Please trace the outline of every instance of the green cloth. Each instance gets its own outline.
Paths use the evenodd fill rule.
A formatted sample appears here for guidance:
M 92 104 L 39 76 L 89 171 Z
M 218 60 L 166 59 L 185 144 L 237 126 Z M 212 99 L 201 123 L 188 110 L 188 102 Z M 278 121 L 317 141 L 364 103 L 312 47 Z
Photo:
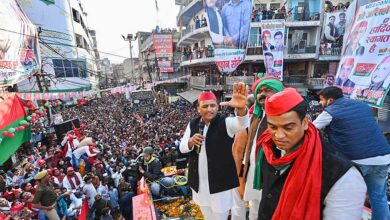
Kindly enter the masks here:
M 257 159 L 255 163 L 255 172 L 253 186 L 254 189 L 261 190 L 262 184 L 261 186 L 262 180 L 262 173 L 261 166 L 262 162 L 264 159 L 264 152 L 262 146 L 260 146 L 258 151 L 257 154 Z M 290 163 L 280 166 L 274 166 L 275 169 L 279 171 L 289 168 L 289 166 L 292 164 Z M 297 146 L 293 147 L 292 151 L 290 153 L 294 152 L 300 145 L 299 143 Z
M 256 86 L 255 92 L 254 90 L 254 95 L 256 102 L 255 101 L 254 115 L 255 117 L 259 117 L 261 118 L 263 114 L 263 109 L 261 105 L 257 102 L 257 96 L 259 89 L 263 86 L 265 86 L 269 88 L 274 90 L 276 92 L 280 92 L 284 90 L 284 88 L 283 83 L 276 79 L 266 79 L 262 81 Z

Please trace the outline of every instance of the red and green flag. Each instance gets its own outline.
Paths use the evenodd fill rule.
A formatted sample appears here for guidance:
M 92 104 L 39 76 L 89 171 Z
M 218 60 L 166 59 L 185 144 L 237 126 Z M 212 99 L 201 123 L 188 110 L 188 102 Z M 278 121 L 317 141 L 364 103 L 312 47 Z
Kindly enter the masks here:
M 4 100 L 5 101 L 0 102 L 0 158 L 0 166 L 11 157 L 18 149 L 23 143 L 30 140 L 31 136 L 31 131 L 30 126 L 28 121 L 30 119 L 27 115 L 26 111 L 22 102 L 17 95 L 12 94 Z

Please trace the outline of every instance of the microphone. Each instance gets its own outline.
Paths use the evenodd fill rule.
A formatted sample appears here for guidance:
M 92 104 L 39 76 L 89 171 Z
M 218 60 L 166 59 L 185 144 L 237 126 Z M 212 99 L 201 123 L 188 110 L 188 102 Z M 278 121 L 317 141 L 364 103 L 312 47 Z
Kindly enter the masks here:
M 199 123 L 198 127 L 199 125 L 199 132 L 203 137 L 203 135 L 205 124 L 202 119 L 200 119 Z M 196 150 L 197 154 L 199 154 L 201 150 L 201 144 Z

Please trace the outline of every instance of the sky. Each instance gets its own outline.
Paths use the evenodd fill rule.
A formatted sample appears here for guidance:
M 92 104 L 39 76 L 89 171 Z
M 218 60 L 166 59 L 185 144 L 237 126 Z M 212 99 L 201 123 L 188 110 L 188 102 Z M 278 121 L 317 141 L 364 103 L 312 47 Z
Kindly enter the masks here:
M 82 2 L 84 9 L 87 13 L 87 20 L 89 28 L 96 30 L 97 43 L 99 51 L 106 52 L 126 57 L 130 57 L 129 45 L 128 41 L 124 41 L 121 36 L 122 35 L 132 34 L 135 35 L 139 31 L 151 32 L 158 24 L 162 28 L 177 28 L 176 23 L 176 17 L 178 14 L 180 7 L 175 5 L 175 0 L 157 0 L 159 9 L 157 14 L 155 0 L 82 0 Z M 124 58 L 107 55 L 100 53 L 101 59 L 106 57 L 109 58 L 112 63 L 122 63 Z M 138 44 L 136 40 L 133 45 L 133 57 L 138 57 Z

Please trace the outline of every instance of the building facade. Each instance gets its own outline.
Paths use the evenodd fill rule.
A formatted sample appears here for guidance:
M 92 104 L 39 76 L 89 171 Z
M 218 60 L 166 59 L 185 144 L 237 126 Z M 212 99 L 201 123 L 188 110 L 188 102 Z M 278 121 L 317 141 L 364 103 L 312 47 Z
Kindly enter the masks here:
M 99 78 L 97 63 L 99 59 L 97 52 L 96 42 L 96 33 L 89 31 L 87 20 L 87 15 L 80 0 L 45 1 L 37 0 L 18 0 L 19 4 L 30 19 L 39 29 L 40 50 L 42 59 L 42 73 L 46 79 L 43 83 L 45 84 L 46 91 L 54 92 L 75 91 L 79 91 L 95 89 L 98 84 Z M 31 78 L 18 84 L 19 91 L 39 91 L 35 78 Z

